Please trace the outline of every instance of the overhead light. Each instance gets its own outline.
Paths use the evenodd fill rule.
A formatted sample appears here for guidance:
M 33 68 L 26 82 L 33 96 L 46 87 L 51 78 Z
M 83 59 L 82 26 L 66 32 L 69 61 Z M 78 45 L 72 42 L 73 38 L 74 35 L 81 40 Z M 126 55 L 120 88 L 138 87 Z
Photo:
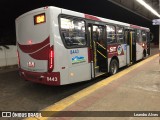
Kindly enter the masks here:
M 159 17 L 160 19 L 160 16 L 157 11 L 156 11 L 150 6 L 142 0 L 135 0 L 138 2 L 150 11 L 155 15 Z

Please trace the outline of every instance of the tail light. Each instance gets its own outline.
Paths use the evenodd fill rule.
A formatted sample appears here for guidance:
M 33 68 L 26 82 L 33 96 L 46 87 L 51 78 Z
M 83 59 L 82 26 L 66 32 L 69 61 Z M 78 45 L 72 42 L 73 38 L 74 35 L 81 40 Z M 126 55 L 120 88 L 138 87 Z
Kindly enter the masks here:
M 52 71 L 54 67 L 54 54 L 53 47 L 52 45 L 49 51 L 49 55 L 48 66 L 48 72 L 52 72 Z
M 17 51 L 18 62 L 19 68 L 20 66 L 20 58 L 18 50 Z

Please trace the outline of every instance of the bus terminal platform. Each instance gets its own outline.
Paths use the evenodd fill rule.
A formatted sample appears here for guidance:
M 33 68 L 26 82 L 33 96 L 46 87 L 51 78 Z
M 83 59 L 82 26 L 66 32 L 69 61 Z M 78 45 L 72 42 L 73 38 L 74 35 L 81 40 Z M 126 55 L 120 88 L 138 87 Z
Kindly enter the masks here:
M 43 117 L 38 119 L 46 119 L 53 120 L 51 119 L 62 120 L 76 120 L 87 119 L 91 120 L 104 118 L 110 120 L 146 120 L 150 119 L 159 120 L 160 114 L 160 77 L 160 69 L 159 56 L 160 55 L 156 54 L 131 66 L 120 72 L 101 81 L 72 95 L 46 108 L 41 111 L 67 111 L 61 116 L 56 117 L 56 113 L 49 115 L 53 117 Z M 148 117 L 144 117 L 145 112 L 142 111 L 158 111 L 158 114 L 152 114 L 153 116 Z M 117 116 L 115 112 L 115 116 L 111 116 L 107 117 L 107 112 L 105 111 L 119 111 L 118 114 Z M 136 117 L 139 115 L 132 111 L 139 111 L 144 114 L 140 117 Z M 129 116 L 125 117 L 124 111 L 131 111 Z M 74 115 L 75 110 L 82 114 Z M 34 118 L 27 118 L 30 119 L 36 119 Z M 122 113 L 124 115 L 121 115 L 121 111 Z

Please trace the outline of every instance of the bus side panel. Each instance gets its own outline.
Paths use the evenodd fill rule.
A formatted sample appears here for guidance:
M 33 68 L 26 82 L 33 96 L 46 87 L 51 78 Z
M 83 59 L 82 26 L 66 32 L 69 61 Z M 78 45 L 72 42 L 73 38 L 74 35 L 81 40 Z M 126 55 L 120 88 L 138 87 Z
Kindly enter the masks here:
M 140 43 L 136 43 L 136 61 L 137 61 L 143 58 L 143 50 L 144 50 L 142 46 L 141 47 Z
M 91 78 L 91 67 L 89 62 L 88 64 L 88 48 L 76 48 L 78 49 L 74 49 L 68 50 L 69 62 L 69 82 L 71 83 L 78 82 L 88 80 L 92 79 Z M 76 51 L 78 52 L 73 52 Z
M 114 44 L 112 45 L 108 45 L 108 52 L 109 50 L 108 57 L 109 57 L 108 60 L 108 71 L 109 69 L 110 63 L 113 57 L 117 57 L 118 59 L 119 64 L 119 68 L 123 67 L 123 66 L 127 65 L 127 57 L 126 59 L 127 51 L 127 45 L 125 44 Z
M 118 57 L 119 61 L 119 68 L 123 67 L 123 66 L 127 65 L 127 57 L 126 59 L 127 51 L 126 52 L 127 48 L 126 47 L 128 46 L 126 44 L 122 44 L 121 46 L 122 50 L 124 53 L 123 55 L 119 55 Z M 121 52 L 121 49 L 118 49 L 118 52 Z
M 57 18 L 58 14 L 58 12 L 52 11 L 54 12 L 54 16 L 56 16 L 54 20 L 54 36 L 55 54 L 55 65 L 56 63 L 55 69 L 56 71 L 60 71 L 61 81 L 61 85 L 67 84 L 74 83 L 82 81 L 89 80 L 91 79 L 91 67 L 89 62 L 88 64 L 88 48 L 79 48 L 69 49 L 65 48 L 65 47 L 62 41 L 59 29 L 59 22 Z M 84 15 L 80 13 L 75 12 L 63 9 L 62 10 L 62 14 L 72 15 L 82 17 L 84 17 Z M 83 57 L 83 60 L 74 61 L 73 59 L 77 57 Z
M 91 69 L 90 64 L 86 64 L 79 66 L 70 68 L 69 71 L 69 82 L 72 83 L 84 81 L 89 80 L 91 80 Z
M 59 24 L 58 16 L 61 14 L 61 10 L 60 8 L 52 7 L 50 9 L 51 22 L 51 26 L 52 26 L 50 31 L 51 31 L 50 37 L 51 36 L 53 36 L 51 40 L 51 41 L 54 45 L 54 71 L 52 72 L 60 72 L 60 85 L 68 84 L 69 83 L 68 80 L 68 69 L 69 71 L 68 60 L 67 50 L 64 46 L 60 35 Z

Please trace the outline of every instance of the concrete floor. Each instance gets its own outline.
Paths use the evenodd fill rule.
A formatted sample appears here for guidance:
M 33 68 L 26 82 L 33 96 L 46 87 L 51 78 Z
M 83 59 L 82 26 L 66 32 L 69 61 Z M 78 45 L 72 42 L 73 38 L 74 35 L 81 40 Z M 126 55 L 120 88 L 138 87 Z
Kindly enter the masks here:
M 150 62 L 137 69 L 136 68 L 137 73 L 132 72 L 126 75 L 110 84 L 106 88 L 102 88 L 95 92 L 95 94 L 91 94 L 91 96 L 87 96 L 86 98 L 82 98 L 79 102 L 84 101 L 83 105 L 79 103 L 77 110 L 83 110 L 87 111 L 94 110 L 106 110 L 104 111 L 111 110 L 146 110 L 151 108 L 154 110 L 160 110 L 160 85 L 159 78 L 160 80 L 159 71 L 160 69 L 158 68 L 159 66 L 156 59 L 154 63 Z M 21 79 L 18 74 L 17 68 L 10 68 L 6 69 L 0 70 L 0 111 L 38 111 L 55 103 L 95 83 L 101 81 L 105 77 L 91 81 L 84 82 L 70 85 L 57 87 L 48 86 L 36 84 L 29 82 L 27 82 Z M 157 54 L 159 49 L 155 48 L 151 50 L 151 55 Z M 132 116 L 131 118 L 122 118 L 122 120 L 132 120 Z M 66 109 L 72 109 L 73 105 Z M 133 118 L 136 120 L 143 120 L 143 119 Z M 83 118 L 84 119 L 95 119 L 93 118 L 87 118 Z M 113 118 L 107 118 L 110 120 L 115 119 Z M 87 108 L 83 108 L 84 105 Z M 76 119 L 80 119 L 82 118 L 74 118 Z M 144 120 L 148 120 L 148 118 L 144 119 Z M 102 105 L 101 103 L 106 103 Z M 144 80 L 144 76 L 146 76 L 145 78 Z
M 160 111 L 160 71 L 159 57 L 156 57 L 156 58 L 142 65 L 142 66 L 137 68 L 120 78 L 114 81 L 108 85 L 101 88 L 81 99 L 69 106 L 65 109 L 62 111 Z M 159 113 L 159 117 L 138 117 L 140 118 L 134 117 L 103 117 L 92 117 L 92 113 L 90 117 L 76 117 L 78 118 L 65 117 L 49 118 L 50 120 L 54 119 L 59 120 L 59 119 L 68 120 L 72 119 L 73 120 L 83 120 L 81 119 L 88 120 L 102 119 L 109 120 L 160 120 L 160 112 Z

